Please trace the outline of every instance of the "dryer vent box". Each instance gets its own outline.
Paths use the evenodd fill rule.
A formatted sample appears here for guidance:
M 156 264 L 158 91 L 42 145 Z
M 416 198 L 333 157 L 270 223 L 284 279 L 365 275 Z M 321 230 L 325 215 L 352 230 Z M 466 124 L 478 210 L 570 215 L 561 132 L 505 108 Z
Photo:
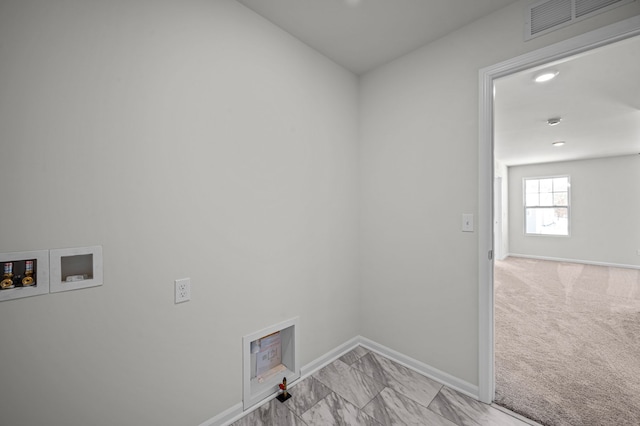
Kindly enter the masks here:
M 297 360 L 296 339 L 296 328 L 298 317 L 275 325 L 243 337 L 243 405 L 245 410 L 274 394 L 279 392 L 279 385 L 286 376 L 288 384 L 299 378 L 300 374 Z

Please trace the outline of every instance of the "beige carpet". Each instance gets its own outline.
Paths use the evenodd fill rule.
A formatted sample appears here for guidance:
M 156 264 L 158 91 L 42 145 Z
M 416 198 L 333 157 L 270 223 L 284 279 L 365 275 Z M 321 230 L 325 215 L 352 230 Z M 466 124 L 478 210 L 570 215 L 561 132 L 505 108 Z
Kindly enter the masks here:
M 497 261 L 495 269 L 495 323 L 496 403 L 546 425 L 640 425 L 640 270 L 516 258 L 509 258 L 503 261 Z

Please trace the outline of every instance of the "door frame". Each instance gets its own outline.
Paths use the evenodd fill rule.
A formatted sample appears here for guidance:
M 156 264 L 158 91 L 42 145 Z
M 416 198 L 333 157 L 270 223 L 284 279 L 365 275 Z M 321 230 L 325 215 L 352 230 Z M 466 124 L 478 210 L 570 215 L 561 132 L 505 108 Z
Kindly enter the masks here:
M 640 35 L 640 15 L 549 46 L 479 70 L 479 179 L 478 221 L 479 259 L 479 336 L 478 358 L 479 362 L 478 395 L 480 401 L 488 404 L 494 401 L 495 393 L 494 348 L 494 310 L 493 253 L 494 245 L 493 220 L 494 198 L 493 190 L 494 182 L 494 167 L 493 134 L 494 129 L 493 80 L 538 66 L 547 64 L 600 47 Z

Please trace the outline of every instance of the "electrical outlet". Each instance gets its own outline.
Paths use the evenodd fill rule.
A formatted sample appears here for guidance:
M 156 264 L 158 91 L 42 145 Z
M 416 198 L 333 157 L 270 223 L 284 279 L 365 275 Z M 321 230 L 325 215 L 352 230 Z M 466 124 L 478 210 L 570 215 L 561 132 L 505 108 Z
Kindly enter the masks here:
M 182 279 L 175 280 L 175 302 L 176 304 L 184 302 L 189 301 L 191 297 L 191 285 L 190 278 L 184 278 Z

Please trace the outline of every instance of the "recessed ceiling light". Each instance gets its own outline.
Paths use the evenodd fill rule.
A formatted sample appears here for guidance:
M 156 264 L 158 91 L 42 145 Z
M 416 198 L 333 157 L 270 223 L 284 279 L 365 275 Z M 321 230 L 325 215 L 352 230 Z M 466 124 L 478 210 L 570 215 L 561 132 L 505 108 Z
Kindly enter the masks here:
M 565 145 L 565 141 L 557 141 L 552 143 L 552 145 L 555 147 L 559 147 Z
M 559 73 L 558 71 L 552 70 L 550 71 L 545 71 L 535 75 L 534 80 L 535 82 L 539 83 L 546 82 L 556 77 Z
M 554 126 L 559 124 L 562 120 L 562 118 L 560 117 L 555 117 L 547 120 L 547 124 L 550 126 Z

